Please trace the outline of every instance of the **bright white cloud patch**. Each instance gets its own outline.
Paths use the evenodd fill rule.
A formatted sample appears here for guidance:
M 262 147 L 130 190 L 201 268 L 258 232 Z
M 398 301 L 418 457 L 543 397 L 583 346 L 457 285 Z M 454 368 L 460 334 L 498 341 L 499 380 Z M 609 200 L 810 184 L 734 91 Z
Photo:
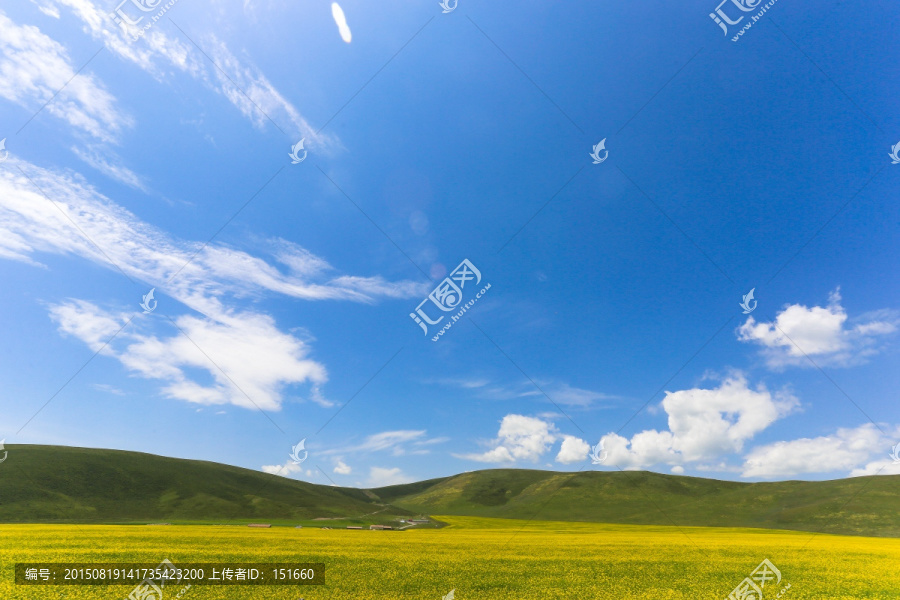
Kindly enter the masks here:
M 590 445 L 585 441 L 573 436 L 565 435 L 562 442 L 556 461 L 563 464 L 570 464 L 585 461 L 590 450 Z
M 351 467 L 349 466 L 341 460 L 338 460 L 336 465 L 333 470 L 334 473 L 344 475 L 349 475 L 352 471 Z
M 341 37 L 344 42 L 350 43 L 352 39 L 352 35 L 342 8 L 336 2 L 331 4 L 332 15 L 337 26 Z
M 751 390 L 744 375 L 733 374 L 721 382 L 719 387 L 711 389 L 697 388 L 667 393 L 661 405 L 668 416 L 669 429 L 665 431 L 647 430 L 634 435 L 630 440 L 613 433 L 603 436 L 604 449 L 609 453 L 606 463 L 628 469 L 638 469 L 657 464 L 677 465 L 690 462 L 714 459 L 726 454 L 742 452 L 744 443 L 798 406 L 798 400 L 787 392 L 770 393 L 763 385 Z
M 819 366 L 847 366 L 860 363 L 878 351 L 877 343 L 880 337 L 897 331 L 898 318 L 894 312 L 885 310 L 870 314 L 851 321 L 842 305 L 839 290 L 835 290 L 830 296 L 827 306 L 789 305 L 777 314 L 774 322 L 756 322 L 752 315 L 738 330 L 738 340 L 755 343 L 763 347 L 763 352 L 769 367 L 778 368 L 790 365 L 801 366 L 812 366 L 806 356 L 810 357 Z
M 282 465 L 262 465 L 261 470 L 266 473 L 287 477 L 291 475 L 304 473 L 302 466 L 289 461 Z M 307 473 L 307 475 L 311 475 L 311 473 Z
M 227 306 L 228 299 L 251 292 L 272 292 L 307 300 L 338 299 L 371 302 L 380 297 L 416 297 L 424 293 L 423 284 L 410 282 L 389 283 L 381 278 L 328 278 L 329 264 L 285 240 L 277 244 L 282 259 L 296 255 L 301 263 L 318 265 L 313 273 L 285 273 L 262 259 L 232 248 L 177 240 L 144 223 L 75 176 L 58 174 L 11 158 L 12 162 L 31 176 L 31 182 L 16 169 L 0 169 L 0 257 L 35 263 L 34 254 L 45 253 L 73 255 L 124 273 L 155 288 L 161 311 L 170 314 L 181 305 L 165 299 L 167 295 L 200 314 L 174 317 L 177 329 L 164 319 L 170 330 L 167 336 L 150 335 L 140 328 L 141 318 L 129 325 L 103 353 L 116 358 L 133 373 L 167 382 L 163 391 L 171 397 L 202 404 L 232 404 L 247 408 L 279 409 L 286 385 L 307 384 L 309 399 L 329 406 L 320 388 L 328 380 L 325 367 L 311 358 L 308 341 L 280 331 L 270 316 L 251 311 L 239 311 Z M 134 309 L 124 312 L 108 311 L 81 299 L 54 304 L 50 312 L 62 332 L 78 338 L 96 351 L 136 313 L 139 297 L 134 297 Z M 192 371 L 206 372 L 203 382 L 195 381 Z M 39 192 L 35 183 L 53 202 Z
M 509 414 L 502 419 L 497 438 L 491 443 L 492 449 L 480 454 L 461 455 L 457 457 L 481 462 L 498 463 L 509 463 L 521 460 L 534 462 L 547 452 L 556 439 L 555 428 L 554 424 L 535 418 L 521 415 Z
M 18 26 L 0 10 L 0 95 L 30 111 L 36 112 L 52 98 L 42 111 L 68 122 L 71 126 L 105 142 L 115 141 L 123 129 L 131 126 L 134 121 L 117 107 L 116 100 L 90 72 L 84 71 L 75 76 L 81 65 L 74 65 L 65 48 L 33 26 Z
M 746 455 L 742 473 L 742 477 L 780 478 L 813 473 L 851 472 L 851 476 L 864 475 L 873 475 L 888 464 L 881 474 L 891 474 L 900 472 L 899 465 L 892 464 L 888 457 L 890 450 L 889 441 L 873 424 L 869 423 L 855 428 L 840 428 L 834 435 L 777 442 L 756 448 Z M 861 468 L 857 468 L 873 458 L 880 458 Z
M 142 333 L 140 323 L 134 321 L 123 329 L 131 314 L 111 314 L 86 301 L 73 300 L 51 307 L 50 315 L 63 333 L 77 337 L 96 351 L 102 348 L 105 355 L 115 357 L 132 372 L 143 377 L 167 381 L 163 391 L 167 396 L 199 404 L 231 404 L 249 409 L 280 410 L 283 388 L 290 384 L 309 384 L 316 390 L 328 380 L 325 366 L 308 358 L 310 348 L 301 340 L 279 331 L 270 316 L 251 313 L 233 313 L 221 322 L 189 316 L 175 318 L 176 327 L 170 336 L 164 337 Z M 188 377 L 189 370 L 206 371 L 208 383 L 202 384 Z M 106 342 L 121 330 L 111 343 Z M 311 393 L 313 401 L 320 397 Z

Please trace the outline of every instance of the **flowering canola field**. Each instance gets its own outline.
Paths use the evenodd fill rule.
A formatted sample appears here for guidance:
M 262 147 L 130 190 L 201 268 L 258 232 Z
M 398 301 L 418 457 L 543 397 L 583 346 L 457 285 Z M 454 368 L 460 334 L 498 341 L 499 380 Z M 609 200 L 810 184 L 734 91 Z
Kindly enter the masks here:
M 765 530 L 617 525 L 507 520 L 460 517 L 434 517 L 450 525 L 440 530 L 381 531 L 275 527 L 267 529 L 227 526 L 0 525 L 0 599 L 42 600 L 125 599 L 135 586 L 69 586 L 33 587 L 14 585 L 13 566 L 16 562 L 143 562 L 156 564 L 167 558 L 175 564 L 193 562 L 324 562 L 325 586 L 192 586 L 178 600 L 223 600 L 426 599 L 441 600 L 453 589 L 455 600 L 645 599 L 650 600 L 724 599 L 766 558 L 780 571 L 783 580 L 766 584 L 762 600 L 801 600 L 900 599 L 900 540 Z M 167 587 L 164 600 L 174 600 L 181 587 Z

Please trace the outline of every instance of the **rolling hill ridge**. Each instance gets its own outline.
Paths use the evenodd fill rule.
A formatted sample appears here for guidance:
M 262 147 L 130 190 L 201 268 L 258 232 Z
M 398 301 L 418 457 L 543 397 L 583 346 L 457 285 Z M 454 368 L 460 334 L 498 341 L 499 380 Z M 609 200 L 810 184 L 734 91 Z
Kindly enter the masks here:
M 325 518 L 363 518 L 384 523 L 411 514 L 456 515 L 551 521 L 575 521 L 657 525 L 747 527 L 877 536 L 900 537 L 900 513 L 895 509 L 900 498 L 900 476 L 863 477 L 828 481 L 736 482 L 635 471 L 565 473 L 522 469 L 495 469 L 367 490 L 312 484 L 233 466 L 126 451 L 33 445 L 7 445 L 9 459 L 0 466 L 0 522 L 246 522 L 250 521 L 291 522 Z

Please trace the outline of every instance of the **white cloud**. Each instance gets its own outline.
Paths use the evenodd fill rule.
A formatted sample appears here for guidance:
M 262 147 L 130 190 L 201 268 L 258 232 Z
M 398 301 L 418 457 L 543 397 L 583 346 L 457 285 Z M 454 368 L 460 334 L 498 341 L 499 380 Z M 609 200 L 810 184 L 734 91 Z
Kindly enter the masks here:
M 745 377 L 738 372 L 724 379 L 718 387 L 713 389 L 692 389 L 666 393 L 662 406 L 668 416 L 669 431 L 647 430 L 634 435 L 630 440 L 613 433 L 602 436 L 603 448 L 609 453 L 606 463 L 629 469 L 638 469 L 657 464 L 677 465 L 689 462 L 714 459 L 724 454 L 741 452 L 745 443 L 778 419 L 786 415 L 799 405 L 798 400 L 788 392 L 771 393 L 761 385 L 755 390 L 749 388 Z
M 746 455 L 742 473 L 742 477 L 786 477 L 810 473 L 828 473 L 840 471 L 850 471 L 852 476 L 876 473 L 889 460 L 879 460 L 857 468 L 878 455 L 887 457 L 890 451 L 889 441 L 873 424 L 869 423 L 855 428 L 840 428 L 834 435 L 777 442 L 755 448 Z M 881 474 L 898 472 L 895 464 Z
M 366 483 L 367 487 L 374 488 L 400 484 L 412 482 L 414 480 L 402 472 L 400 468 L 391 468 L 371 467 L 369 477 Z
M 678 465 L 671 467 L 671 471 L 673 474 L 680 475 L 684 474 L 685 471 L 683 467 L 679 465 Z
M 23 169 L 31 180 L 21 176 L 17 169 L 3 169 L 0 173 L 0 256 L 30 262 L 32 255 L 41 252 L 76 255 L 112 268 L 110 260 L 132 278 L 146 282 L 158 288 L 178 272 L 173 282 L 159 291 L 170 295 L 203 314 L 217 318 L 230 312 L 222 306 L 221 297 L 226 294 L 244 295 L 257 292 L 270 291 L 305 300 L 346 300 L 372 302 L 380 298 L 413 298 L 427 292 L 428 282 L 409 281 L 389 282 L 379 276 L 367 277 L 328 276 L 333 266 L 295 244 L 280 239 L 273 242 L 279 261 L 289 266 L 291 273 L 285 273 L 261 258 L 218 244 L 179 240 L 145 223 L 95 190 L 79 176 L 58 173 L 10 158 L 10 163 Z M 315 265 L 315 269 L 297 270 L 301 264 Z M 102 248 L 105 255 L 98 251 L 85 235 Z M 53 202 L 49 200 L 31 184 L 32 180 Z
M 355 453 L 368 454 L 379 451 L 390 451 L 392 455 L 397 456 L 409 454 L 425 454 L 429 452 L 423 449 L 409 450 L 407 446 L 419 448 L 445 442 L 448 438 L 435 438 L 425 439 L 426 430 L 394 430 L 370 435 L 365 438 L 362 443 L 352 446 L 343 446 L 333 449 L 323 451 L 319 454 L 332 455 Z
M 92 384 L 91 387 L 96 390 L 108 393 L 115 395 L 121 396 L 125 395 L 125 392 L 111 385 L 107 384 Z
M 271 316 L 250 313 L 233 313 L 221 322 L 185 315 L 174 319 L 177 327 L 168 338 L 141 333 L 140 324 L 132 322 L 111 343 L 106 343 L 128 321 L 129 315 L 109 313 L 90 303 L 80 300 L 71 300 L 51 307 L 50 315 L 63 333 L 75 336 L 96 351 L 104 347 L 103 354 L 116 358 L 134 374 L 167 382 L 163 390 L 167 396 L 199 404 L 230 404 L 250 409 L 280 410 L 283 388 L 291 384 L 309 384 L 314 390 L 328 382 L 325 366 L 308 358 L 311 349 L 306 343 L 277 329 Z M 203 370 L 209 383 L 201 384 L 188 377 L 188 372 Z
M 60 17 L 58 9 L 54 6 L 50 6 L 38 5 L 38 9 L 44 14 L 52 18 L 57 19 Z
M 482 462 L 497 463 L 508 463 L 523 460 L 535 462 L 546 453 L 557 438 L 555 433 L 556 429 L 553 424 L 533 417 L 513 414 L 509 414 L 502 419 L 497 438 L 491 443 L 492 449 L 480 454 L 453 455 L 460 458 Z
M 291 461 L 287 461 L 284 465 L 264 465 L 260 468 L 263 472 L 275 475 L 279 475 L 285 477 L 295 474 L 303 474 L 303 469 L 301 465 L 296 464 Z
M 145 223 L 94 190 L 76 175 L 61 175 L 12 158 L 11 162 L 29 174 L 31 182 L 16 169 L 0 170 L 0 257 L 34 263 L 33 254 L 44 253 L 73 255 L 122 272 L 156 290 L 160 313 L 169 313 L 178 308 L 166 295 L 203 315 L 174 317 L 175 324 L 208 354 L 208 358 L 175 328 L 170 337 L 159 337 L 142 332 L 138 318 L 103 353 L 117 358 L 131 371 L 142 376 L 166 381 L 166 395 L 201 404 L 226 404 L 277 410 L 281 406 L 283 389 L 289 384 L 309 384 L 311 400 L 329 406 L 320 389 L 327 380 L 326 367 L 311 359 L 308 341 L 280 331 L 271 317 L 251 311 L 239 311 L 225 305 L 229 298 L 255 293 L 274 292 L 301 299 L 314 300 L 337 299 L 371 303 L 380 297 L 419 297 L 425 284 L 408 281 L 389 284 L 380 278 L 355 278 L 355 282 L 373 280 L 380 285 L 360 286 L 323 274 L 333 268 L 308 252 L 284 241 L 277 243 L 283 261 L 296 254 L 302 262 L 319 265 L 312 278 L 295 272 L 287 275 L 264 260 L 241 251 L 214 244 L 182 242 Z M 51 314 L 62 330 L 97 350 L 135 313 L 105 310 L 85 301 L 74 299 L 52 306 Z M 207 373 L 203 384 L 193 381 L 189 373 L 197 368 Z M 41 188 L 53 202 L 38 191 L 31 181 Z M 212 359 L 231 379 L 210 363 Z M 103 249 L 101 253 L 85 235 Z M 252 398 L 252 403 L 237 387 Z
M 306 147 L 330 151 L 341 145 L 332 135 L 318 133 L 300 114 L 291 102 L 285 99 L 258 68 L 237 59 L 224 43 L 212 34 L 192 37 L 217 64 L 218 69 L 188 40 L 179 32 L 169 36 L 158 24 L 147 31 L 143 38 L 136 42 L 108 17 L 112 5 L 92 0 L 55 0 L 56 5 L 68 7 L 83 23 L 85 32 L 95 39 L 103 42 L 106 48 L 118 56 L 135 64 L 160 81 L 169 76 L 169 65 L 209 86 L 226 98 L 258 127 L 264 127 L 268 120 L 261 110 L 292 135 L 306 138 Z M 236 85 L 245 93 L 238 91 Z
M 0 10 L 0 96 L 36 113 L 49 100 L 43 111 L 66 121 L 75 128 L 106 142 L 115 141 L 122 130 L 133 125 L 132 119 L 117 108 L 115 99 L 92 74 L 85 70 L 74 76 L 82 65 L 74 66 L 65 48 L 33 26 L 18 26 Z
M 812 366 L 807 359 L 806 354 L 820 366 L 848 366 L 861 363 L 868 357 L 878 352 L 878 337 L 897 331 L 898 318 L 894 311 L 882 310 L 851 321 L 842 305 L 839 290 L 835 290 L 830 296 L 827 306 L 788 305 L 777 314 L 774 322 L 756 322 L 752 316 L 739 328 L 737 334 L 740 341 L 755 343 L 763 347 L 763 354 L 769 366 L 775 368 L 790 366 Z
M 555 404 L 584 408 L 596 405 L 597 401 L 618 399 L 612 395 L 572 386 L 567 383 L 542 380 L 530 381 L 524 380 L 512 385 L 494 384 L 491 380 L 484 378 L 446 378 L 438 380 L 440 384 L 474 391 L 478 397 L 495 400 L 503 400 L 527 397 L 538 398 L 545 398 L 544 392 Z M 535 387 L 535 382 L 540 388 Z
M 588 454 L 590 450 L 590 445 L 579 438 L 569 435 L 564 435 L 562 443 L 556 461 L 563 464 L 570 464 L 586 460 Z
M 352 471 L 351 467 L 349 466 L 341 460 L 338 460 L 336 465 L 333 470 L 333 472 L 339 474 L 344 475 L 349 475 Z
M 73 145 L 71 149 L 75 155 L 90 166 L 96 169 L 105 175 L 130 187 L 146 192 L 147 190 L 141 178 L 134 172 L 120 164 L 119 161 L 111 158 L 108 151 L 95 146 L 89 146 L 83 149 Z
M 894 461 L 889 459 L 881 459 L 866 463 L 863 467 L 853 469 L 850 474 L 851 477 L 882 475 L 900 475 L 900 463 Z
M 331 6 L 333 18 L 338 28 L 340 36 L 345 43 L 350 43 L 352 39 L 352 35 L 342 8 L 334 1 Z

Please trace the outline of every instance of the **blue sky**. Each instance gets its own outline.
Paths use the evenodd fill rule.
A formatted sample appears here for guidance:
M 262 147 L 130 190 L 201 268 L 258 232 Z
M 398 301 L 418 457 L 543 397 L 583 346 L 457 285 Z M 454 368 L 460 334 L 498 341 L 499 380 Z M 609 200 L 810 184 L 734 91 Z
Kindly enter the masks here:
M 135 41 L 108 16 L 119 4 L 102 0 L 30 0 L 0 9 L 0 133 L 9 154 L 0 165 L 0 379 L 0 434 L 7 442 L 125 449 L 221 462 L 327 484 L 375 486 L 486 468 L 635 469 L 748 481 L 900 473 L 889 454 L 900 439 L 898 345 L 897 170 L 888 154 L 900 140 L 892 46 L 900 26 L 894 4 L 775 3 L 735 42 L 731 38 L 757 12 L 721 5 L 732 20 L 747 16 L 726 35 L 711 19 L 714 1 L 501 5 L 462 0 L 447 14 L 437 2 L 340 3 L 352 36 L 343 41 L 329 2 L 180 0 L 145 13 L 130 1 L 119 7 L 131 19 L 167 12 Z M 466 258 L 482 275 L 461 289 L 463 304 L 446 313 L 426 298 Z M 410 316 L 424 299 L 428 317 L 447 316 L 425 334 Z M 287 455 L 302 438 L 310 457 L 298 466 Z M 293 165 L 288 153 L 303 138 L 306 159 Z M 152 287 L 157 308 L 145 315 L 139 304 Z M 433 336 L 468 302 L 464 316 L 434 341 Z M 745 315 L 739 302 L 753 288 L 756 309 Z M 605 138 L 604 161 L 594 165 L 589 152 Z M 593 465 L 588 451 L 602 440 L 603 463 Z

